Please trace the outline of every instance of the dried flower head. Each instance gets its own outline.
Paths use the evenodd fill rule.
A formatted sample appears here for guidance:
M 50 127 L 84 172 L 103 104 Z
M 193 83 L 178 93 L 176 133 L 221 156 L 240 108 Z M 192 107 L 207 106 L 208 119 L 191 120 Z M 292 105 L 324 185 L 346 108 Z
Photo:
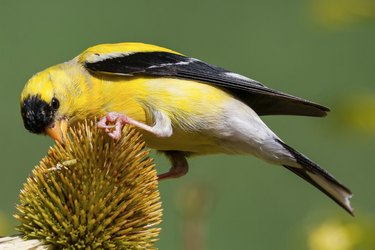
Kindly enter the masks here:
M 50 245 L 58 248 L 81 249 L 152 249 L 160 230 L 156 227 L 161 221 L 161 204 L 159 194 L 157 177 L 152 159 L 148 157 L 149 150 L 144 150 L 144 143 L 138 133 L 133 129 L 128 127 L 124 128 L 122 140 L 116 141 L 110 138 L 92 122 L 85 122 L 70 130 L 70 136 L 64 145 L 57 144 L 50 149 L 47 155 L 33 171 L 20 193 L 20 203 L 17 207 L 18 212 L 15 216 L 22 224 L 17 228 L 28 239 L 39 239 Z

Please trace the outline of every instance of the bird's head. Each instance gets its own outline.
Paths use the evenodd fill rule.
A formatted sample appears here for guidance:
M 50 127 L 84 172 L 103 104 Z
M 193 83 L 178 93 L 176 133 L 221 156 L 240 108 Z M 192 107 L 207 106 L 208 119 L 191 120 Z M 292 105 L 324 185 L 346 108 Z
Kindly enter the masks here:
M 62 143 L 66 137 L 69 115 L 63 107 L 64 105 L 64 89 L 63 84 L 58 84 L 53 74 L 53 68 L 50 68 L 35 75 L 28 81 L 21 94 L 21 112 L 25 128 L 33 133 L 40 134 L 45 134 Z

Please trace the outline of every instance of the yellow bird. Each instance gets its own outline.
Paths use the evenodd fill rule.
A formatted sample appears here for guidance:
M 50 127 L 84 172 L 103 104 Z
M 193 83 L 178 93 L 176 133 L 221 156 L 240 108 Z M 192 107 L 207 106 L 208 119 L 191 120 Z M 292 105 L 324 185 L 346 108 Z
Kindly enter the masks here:
M 25 128 L 33 133 L 50 135 L 53 139 L 63 142 L 68 126 L 87 118 L 103 117 L 98 124 L 114 139 L 120 138 L 124 124 L 135 125 L 143 135 L 148 146 L 164 153 L 170 159 L 172 166 L 169 172 L 159 175 L 160 179 L 173 178 L 185 175 L 188 170 L 187 156 L 223 153 L 232 154 L 252 155 L 271 163 L 281 165 L 306 180 L 328 196 L 352 215 L 353 210 L 350 204 L 351 191 L 339 182 L 330 174 L 309 159 L 286 144 L 266 126 L 259 116 L 266 115 L 282 115 L 325 116 L 329 109 L 321 105 L 269 88 L 257 81 L 227 70 L 158 46 L 140 43 L 99 44 L 90 48 L 71 60 L 51 67 L 34 75 L 28 82 L 21 93 L 21 111 Z

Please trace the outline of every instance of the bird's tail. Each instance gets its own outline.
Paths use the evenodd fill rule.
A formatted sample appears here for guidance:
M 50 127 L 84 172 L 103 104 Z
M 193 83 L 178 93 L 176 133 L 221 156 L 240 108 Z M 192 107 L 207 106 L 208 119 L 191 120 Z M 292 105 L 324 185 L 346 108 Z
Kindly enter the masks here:
M 338 181 L 329 173 L 320 167 L 305 156 L 295 150 L 281 141 L 282 140 L 278 140 L 281 145 L 294 157 L 300 167 L 284 165 L 283 166 L 308 182 L 313 185 L 328 196 L 333 200 L 339 205 L 352 215 L 354 210 L 351 206 L 349 199 L 353 196 L 350 190 Z

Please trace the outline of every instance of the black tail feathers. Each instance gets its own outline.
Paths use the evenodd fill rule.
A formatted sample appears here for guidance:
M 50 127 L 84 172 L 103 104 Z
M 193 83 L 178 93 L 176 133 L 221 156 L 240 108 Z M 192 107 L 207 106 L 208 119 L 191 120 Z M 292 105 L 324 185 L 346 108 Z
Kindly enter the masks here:
M 280 140 L 277 140 L 284 148 L 290 152 L 300 166 L 301 167 L 282 165 L 286 168 L 302 178 L 317 188 L 328 196 L 339 205 L 352 215 L 354 215 L 353 211 L 354 211 L 350 204 L 350 200 L 349 200 L 352 196 L 352 192 L 346 187 L 338 181 L 329 173 L 325 170 L 320 167 L 302 154 L 298 152 Z

